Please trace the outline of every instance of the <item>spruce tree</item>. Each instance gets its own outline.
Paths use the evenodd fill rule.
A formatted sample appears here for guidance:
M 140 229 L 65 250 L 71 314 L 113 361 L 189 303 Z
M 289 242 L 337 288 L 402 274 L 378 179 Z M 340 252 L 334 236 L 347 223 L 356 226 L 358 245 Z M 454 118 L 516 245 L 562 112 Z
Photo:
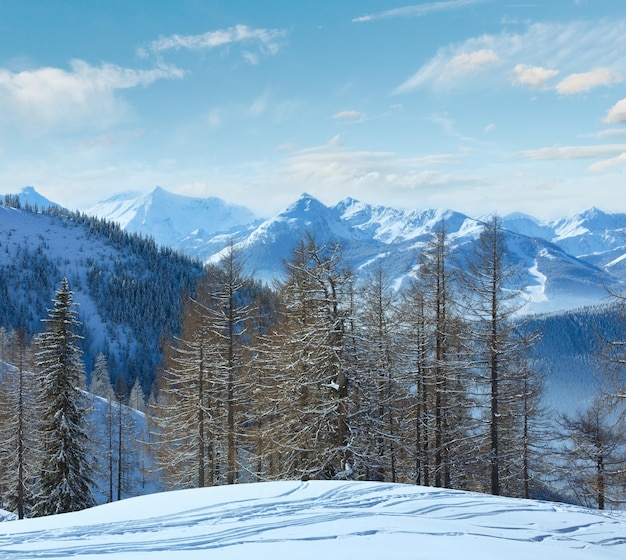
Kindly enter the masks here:
M 88 403 L 79 385 L 84 382 L 84 369 L 78 344 L 79 335 L 75 332 L 80 326 L 68 281 L 64 278 L 53 302 L 53 308 L 48 310 L 48 318 L 44 320 L 47 329 L 39 337 L 38 367 L 42 382 L 43 426 L 43 461 L 35 507 L 36 515 L 47 515 L 82 510 L 95 504 L 91 488 L 90 468 L 87 453 L 89 440 L 86 432 L 85 421 Z

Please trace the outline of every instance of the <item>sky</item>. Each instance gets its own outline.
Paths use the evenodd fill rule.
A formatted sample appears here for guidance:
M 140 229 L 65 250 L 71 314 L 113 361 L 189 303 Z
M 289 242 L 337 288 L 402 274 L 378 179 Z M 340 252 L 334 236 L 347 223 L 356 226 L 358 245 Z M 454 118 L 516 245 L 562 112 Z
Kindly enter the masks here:
M 474 215 L 520 211 L 547 220 L 596 206 L 609 212 L 626 211 L 626 3 L 622 0 L 356 0 L 301 2 L 288 0 L 149 0 L 1 0 L 0 5 L 0 192 L 18 192 L 23 186 L 34 186 L 42 195 L 69 208 L 82 210 L 121 192 L 147 193 L 158 185 L 171 192 L 197 197 L 215 196 L 250 208 L 261 217 L 270 217 L 306 192 L 331 205 L 349 196 L 368 203 L 412 209 L 448 208 Z

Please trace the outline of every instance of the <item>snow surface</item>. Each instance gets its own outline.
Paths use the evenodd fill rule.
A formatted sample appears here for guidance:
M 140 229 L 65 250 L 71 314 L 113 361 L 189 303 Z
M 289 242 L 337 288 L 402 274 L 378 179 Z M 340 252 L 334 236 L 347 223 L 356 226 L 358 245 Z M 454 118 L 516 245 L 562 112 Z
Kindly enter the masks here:
M 420 560 L 478 559 L 537 560 L 622 559 L 626 557 L 626 517 L 562 504 L 506 498 L 434 488 L 367 482 L 292 481 L 235 485 L 148 495 L 98 507 L 81 512 L 20 521 L 8 521 L 0 525 L 0 558 L 91 558 L 101 556 L 111 560 L 134 559 L 282 559 L 312 560 L 354 558 L 361 560 Z

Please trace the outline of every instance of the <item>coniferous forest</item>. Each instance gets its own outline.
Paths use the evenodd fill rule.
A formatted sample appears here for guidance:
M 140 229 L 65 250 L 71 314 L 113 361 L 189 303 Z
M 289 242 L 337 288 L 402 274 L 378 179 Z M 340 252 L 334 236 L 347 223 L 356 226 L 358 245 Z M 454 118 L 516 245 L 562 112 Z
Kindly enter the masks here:
M 49 260 L 44 248 L 35 255 L 22 246 L 6 245 L 15 266 L 2 266 L 0 284 L 3 295 L 0 336 L 0 506 L 24 517 L 72 511 L 157 488 L 186 488 L 282 479 L 346 479 L 384 481 L 477 491 L 499 495 L 566 499 L 597 508 L 618 507 L 626 497 L 626 437 L 618 403 L 626 394 L 621 376 L 620 297 L 614 297 L 612 331 L 587 344 L 607 374 L 596 399 L 590 390 L 589 406 L 563 414 L 546 406 L 543 389 L 550 376 L 538 351 L 556 328 L 543 333 L 539 324 L 518 314 L 515 273 L 497 216 L 486 222 L 465 263 L 452 262 L 444 222 L 415 257 L 418 272 L 410 284 L 397 291 L 382 267 L 362 278 L 344 266 L 341 245 L 318 242 L 312 233 L 299 240 L 286 263 L 283 280 L 269 287 L 246 275 L 241 256 L 232 243 L 218 264 L 205 267 L 103 221 L 58 210 L 48 210 L 50 218 L 107 238 L 108 247 L 119 249 L 107 262 L 85 254 L 87 275 L 61 276 L 64 264 Z M 74 296 L 86 287 L 107 334 L 99 339 L 81 321 Z M 39 302 L 26 296 L 26 287 L 17 283 L 22 267 L 29 269 L 29 294 L 45 294 Z

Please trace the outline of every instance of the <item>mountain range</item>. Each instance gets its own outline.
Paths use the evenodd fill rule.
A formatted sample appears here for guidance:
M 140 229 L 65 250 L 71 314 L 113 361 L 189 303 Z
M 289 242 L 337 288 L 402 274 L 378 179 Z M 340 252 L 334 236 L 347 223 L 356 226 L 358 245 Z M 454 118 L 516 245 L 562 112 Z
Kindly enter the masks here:
M 443 221 L 449 238 L 452 262 L 461 263 L 487 217 L 473 217 L 448 209 L 409 210 L 366 204 L 352 198 L 345 199 L 333 206 L 327 206 L 309 194 L 304 193 L 290 205 L 269 219 L 260 219 L 244 206 L 229 204 L 217 198 L 195 198 L 172 194 L 159 187 L 146 195 L 123 194 L 104 201 L 87 210 L 87 214 L 114 221 L 127 231 L 151 236 L 158 245 L 173 248 L 204 262 L 215 262 L 230 243 L 241 251 L 248 273 L 267 283 L 282 277 L 285 260 L 289 258 L 296 243 L 308 232 L 321 244 L 336 242 L 341 245 L 345 264 L 362 278 L 378 266 L 383 267 L 394 286 L 399 287 L 415 273 L 418 253 L 435 228 Z M 604 212 L 595 207 L 581 213 L 549 221 L 541 221 L 531 216 L 517 213 L 501 217 L 509 254 L 524 289 L 525 312 L 534 313 L 569 309 L 603 302 L 610 291 L 619 290 L 626 270 L 626 214 Z
M 38 332 L 55 289 L 63 275 L 69 279 L 85 326 L 83 345 L 88 372 L 98 351 L 106 353 L 113 377 L 124 375 L 130 387 L 138 376 L 145 391 L 150 391 L 163 337 L 175 334 L 180 326 L 181 292 L 192 293 L 201 272 L 201 262 L 215 262 L 229 242 L 240 248 L 249 272 L 266 282 L 280 278 L 293 247 L 307 231 L 314 235 L 319 243 L 341 242 L 345 264 L 363 277 L 380 264 L 398 288 L 415 271 L 418 251 L 442 219 L 449 235 L 452 262 L 461 263 L 468 253 L 486 218 L 474 218 L 449 210 L 411 211 L 365 204 L 349 198 L 330 208 L 306 193 L 270 219 L 260 220 L 247 209 L 215 199 L 192 199 L 157 189 L 144 196 L 123 195 L 90 209 L 89 214 L 70 214 L 29 187 L 0 207 L 0 325 L 10 329 L 23 326 L 31 333 Z M 585 212 L 545 223 L 526 215 L 514 214 L 502 218 L 508 249 L 524 287 L 528 328 L 543 334 L 536 348 L 536 358 L 547 373 L 547 401 L 558 409 L 572 408 L 588 398 L 600 366 L 595 360 L 599 333 L 611 339 L 620 339 L 618 311 L 606 305 L 608 290 L 621 290 L 625 250 L 626 215 L 605 213 L 593 208 Z M 50 209 L 46 213 L 19 211 L 16 200 L 26 209 Z

